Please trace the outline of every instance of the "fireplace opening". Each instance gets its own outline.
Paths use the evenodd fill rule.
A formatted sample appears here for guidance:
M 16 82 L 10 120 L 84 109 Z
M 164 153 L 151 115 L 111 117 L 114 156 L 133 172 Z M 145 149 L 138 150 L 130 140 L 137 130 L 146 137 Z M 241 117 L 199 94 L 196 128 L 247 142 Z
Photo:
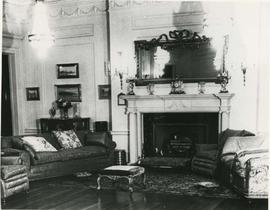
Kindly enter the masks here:
M 144 133 L 143 157 L 177 157 L 190 158 L 194 155 L 195 151 L 195 144 L 217 144 L 218 138 L 218 113 L 147 113 L 143 115 Z

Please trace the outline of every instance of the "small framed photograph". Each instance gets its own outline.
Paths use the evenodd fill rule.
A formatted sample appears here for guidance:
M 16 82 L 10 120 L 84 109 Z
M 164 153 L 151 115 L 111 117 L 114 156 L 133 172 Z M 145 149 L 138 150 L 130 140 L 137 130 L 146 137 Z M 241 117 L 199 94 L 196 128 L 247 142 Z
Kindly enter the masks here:
M 56 97 L 57 99 L 62 98 L 65 100 L 67 100 L 73 102 L 81 102 L 81 85 L 79 84 L 70 84 L 66 85 L 55 85 L 56 89 Z
M 98 85 L 99 100 L 100 99 L 110 99 L 111 97 L 111 86 L 109 85 Z
M 39 87 L 28 87 L 30 88 L 26 88 L 26 95 L 27 101 L 36 101 L 40 100 L 39 89 Z
M 122 93 L 120 93 L 117 95 L 118 99 L 118 105 L 121 106 L 125 106 L 126 104 L 126 100 L 121 97 L 122 96 L 126 95 L 125 94 L 121 92 Z
M 57 78 L 60 79 L 77 78 L 79 78 L 79 64 L 77 63 L 69 63 L 65 64 L 57 64 Z

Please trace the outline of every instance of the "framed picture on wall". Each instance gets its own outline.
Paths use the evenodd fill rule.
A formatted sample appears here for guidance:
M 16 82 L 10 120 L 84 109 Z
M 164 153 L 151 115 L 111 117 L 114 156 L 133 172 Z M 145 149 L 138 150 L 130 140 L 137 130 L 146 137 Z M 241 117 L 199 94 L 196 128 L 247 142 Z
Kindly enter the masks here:
M 26 88 L 26 95 L 27 101 L 36 101 L 40 100 L 39 89 L 39 87 L 28 87 L 30 88 Z
M 57 64 L 57 78 L 60 79 L 75 78 L 79 78 L 79 64 L 77 63 L 69 63 L 65 64 Z
M 121 92 L 122 93 L 120 93 L 117 95 L 118 103 L 119 106 L 125 106 L 126 104 L 126 100 L 121 97 L 122 96 L 126 95 L 125 94 Z
M 110 99 L 111 97 L 111 86 L 109 85 L 98 85 L 99 100 L 100 99 Z
M 62 98 L 65 100 L 67 100 L 73 102 L 81 102 L 81 84 L 68 84 L 66 85 L 55 85 L 56 89 L 56 97 L 57 99 Z

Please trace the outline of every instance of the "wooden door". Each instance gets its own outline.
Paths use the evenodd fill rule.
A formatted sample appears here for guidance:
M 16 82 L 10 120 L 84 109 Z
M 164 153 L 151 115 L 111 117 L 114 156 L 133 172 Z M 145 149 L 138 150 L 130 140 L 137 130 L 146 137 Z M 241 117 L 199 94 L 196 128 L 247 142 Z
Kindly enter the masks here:
M 6 54 L 2 54 L 2 97 L 1 116 L 1 136 L 9 136 L 13 134 L 12 121 L 11 101 L 10 83 L 9 64 L 9 56 Z

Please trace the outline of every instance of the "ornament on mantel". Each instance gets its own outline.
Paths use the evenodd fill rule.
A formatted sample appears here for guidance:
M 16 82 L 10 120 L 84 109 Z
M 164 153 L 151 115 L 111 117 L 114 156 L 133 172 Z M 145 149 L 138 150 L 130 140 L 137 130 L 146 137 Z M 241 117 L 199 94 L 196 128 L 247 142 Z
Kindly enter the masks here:
M 199 82 L 198 85 L 198 90 L 199 94 L 204 94 L 205 92 L 205 82 Z
M 231 78 L 231 77 L 228 72 L 229 71 L 224 71 L 219 73 L 218 74 L 217 79 L 221 86 L 220 94 L 221 93 L 228 93 L 229 91 L 227 89 L 227 85 L 229 81 Z
M 135 95 L 134 91 L 134 87 L 135 85 L 134 86 L 135 81 L 131 79 L 128 81 L 127 94 L 128 95 Z
M 149 83 L 147 86 L 147 90 L 149 94 L 150 95 L 154 95 L 154 86 L 156 86 L 152 83 Z

